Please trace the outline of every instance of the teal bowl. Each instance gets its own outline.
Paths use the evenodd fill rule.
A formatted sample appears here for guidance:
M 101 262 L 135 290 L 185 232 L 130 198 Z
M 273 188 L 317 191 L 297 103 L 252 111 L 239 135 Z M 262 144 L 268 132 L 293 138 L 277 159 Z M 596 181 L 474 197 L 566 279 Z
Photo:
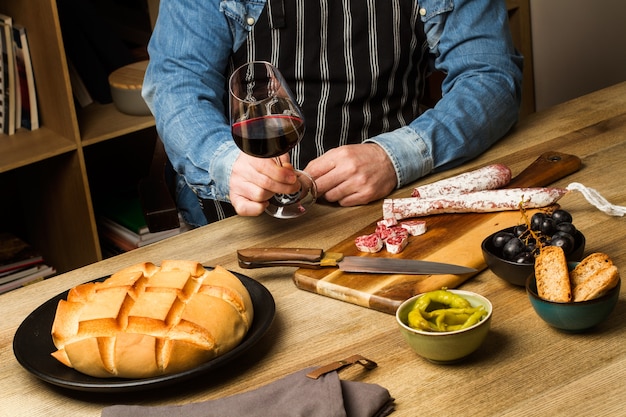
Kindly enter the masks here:
M 528 278 L 526 286 L 526 291 L 531 304 L 537 315 L 549 325 L 561 331 L 574 333 L 583 332 L 594 327 L 605 320 L 615 308 L 619 298 L 621 283 L 621 278 L 617 285 L 602 296 L 592 300 L 576 302 L 567 302 L 563 303 L 547 301 L 539 297 L 537 290 L 536 280 L 534 275 Z
M 424 294 L 419 294 L 404 301 L 398 308 L 396 312 L 396 319 L 402 335 L 412 349 L 419 355 L 432 362 L 444 364 L 458 362 L 478 349 L 489 333 L 492 317 L 492 304 L 488 299 L 478 294 L 469 291 L 449 289 L 449 291 L 460 295 L 468 300 L 473 307 L 483 306 L 487 312 L 487 316 L 473 326 L 460 330 L 448 332 L 431 332 L 414 329 L 408 325 L 408 314 L 413 308 L 416 301 Z

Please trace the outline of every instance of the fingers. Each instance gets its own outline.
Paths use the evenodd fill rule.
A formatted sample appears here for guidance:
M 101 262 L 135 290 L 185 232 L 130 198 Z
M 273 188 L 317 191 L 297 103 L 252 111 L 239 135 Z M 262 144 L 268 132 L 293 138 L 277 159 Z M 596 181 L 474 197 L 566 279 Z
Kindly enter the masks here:
M 231 193 L 230 197 L 231 199 L 231 203 L 235 209 L 238 215 L 245 216 L 258 216 L 264 212 L 269 203 L 267 201 L 259 202 L 252 201 L 247 198 L 240 195 Z
M 304 170 L 315 178 L 319 194 L 329 202 L 336 202 L 343 206 L 351 206 L 363 204 L 385 197 L 395 188 L 397 181 L 395 170 L 385 151 L 376 144 L 361 144 L 357 145 L 348 145 L 333 149 L 311 162 Z
M 276 193 L 291 193 L 297 191 L 299 187 L 293 168 L 288 162 L 288 157 L 283 163 L 282 167 L 277 165 L 275 159 L 254 158 L 242 153 L 233 166 L 230 182 L 230 197 L 231 203 L 239 215 L 250 216 L 255 216 L 263 213 L 268 204 L 268 200 Z

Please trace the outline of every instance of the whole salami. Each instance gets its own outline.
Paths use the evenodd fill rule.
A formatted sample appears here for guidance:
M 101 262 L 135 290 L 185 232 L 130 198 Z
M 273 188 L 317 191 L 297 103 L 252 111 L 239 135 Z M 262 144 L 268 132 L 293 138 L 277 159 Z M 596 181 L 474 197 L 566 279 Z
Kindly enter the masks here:
M 478 191 L 462 194 L 451 195 L 446 197 L 384 199 L 383 204 L 383 218 L 401 219 L 446 213 L 493 212 L 499 211 L 516 210 L 520 208 L 520 203 L 525 208 L 535 208 L 548 206 L 554 203 L 567 193 L 568 189 L 556 188 L 518 188 Z
M 511 179 L 511 170 L 506 165 L 500 164 L 493 164 L 475 170 L 457 175 L 452 177 L 414 188 L 412 193 L 412 197 L 416 197 L 427 198 L 455 194 L 459 194 L 477 191 L 501 188 L 509 183 Z

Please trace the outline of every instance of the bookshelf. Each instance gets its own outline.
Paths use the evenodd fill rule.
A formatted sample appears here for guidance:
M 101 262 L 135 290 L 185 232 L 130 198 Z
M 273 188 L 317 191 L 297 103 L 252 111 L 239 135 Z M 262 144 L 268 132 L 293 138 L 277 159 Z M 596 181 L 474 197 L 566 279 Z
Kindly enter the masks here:
M 105 177 L 107 172 L 96 172 L 88 165 L 98 159 L 99 147 L 118 146 L 121 153 L 125 150 L 124 137 L 133 142 L 139 137 L 155 138 L 153 118 L 124 115 L 111 104 L 101 105 L 96 103 L 84 108 L 76 108 L 72 93 L 56 0 L 0 0 L 0 12 L 12 16 L 14 21 L 27 27 L 38 93 L 41 127 L 33 132 L 21 128 L 14 136 L 0 135 L 0 187 L 3 203 L 0 208 L 0 229 L 10 230 L 20 235 L 40 250 L 48 264 L 54 265 L 58 272 L 64 272 L 102 259 L 93 205 L 94 194 L 99 189 L 92 187 L 93 177 Z M 148 146 L 144 151 L 145 157 L 149 160 L 152 149 Z M 107 169 L 118 169 L 114 161 Z

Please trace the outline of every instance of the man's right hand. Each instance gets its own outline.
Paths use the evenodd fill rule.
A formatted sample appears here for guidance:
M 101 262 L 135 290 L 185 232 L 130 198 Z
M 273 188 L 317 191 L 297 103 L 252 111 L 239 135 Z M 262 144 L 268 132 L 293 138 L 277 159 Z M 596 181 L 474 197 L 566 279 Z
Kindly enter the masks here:
M 242 152 L 233 165 L 229 186 L 231 203 L 239 215 L 246 216 L 257 216 L 264 212 L 268 204 L 268 200 L 276 193 L 288 194 L 298 191 L 299 185 L 288 155 L 280 156 L 283 166 L 277 165 L 274 158 L 259 158 L 250 156 Z

